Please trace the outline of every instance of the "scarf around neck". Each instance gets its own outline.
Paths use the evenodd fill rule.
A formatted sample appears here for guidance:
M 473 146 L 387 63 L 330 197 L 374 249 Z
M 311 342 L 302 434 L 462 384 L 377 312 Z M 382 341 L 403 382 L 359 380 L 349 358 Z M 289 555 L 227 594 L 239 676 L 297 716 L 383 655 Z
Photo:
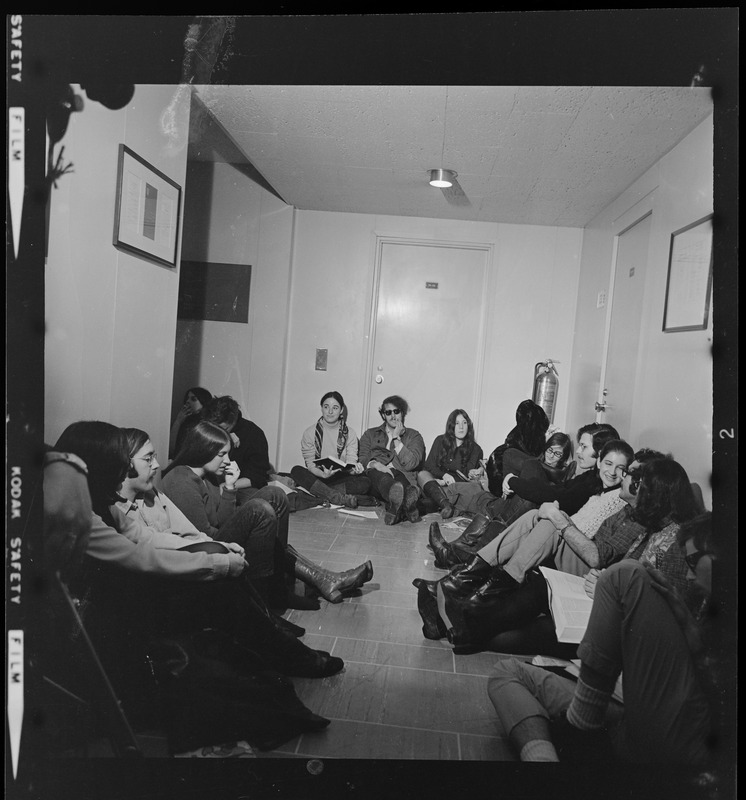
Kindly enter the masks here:
M 337 442 L 337 456 L 341 457 L 346 448 L 348 436 L 348 429 L 344 419 L 340 417 L 339 422 L 339 426 Z M 324 424 L 323 417 L 320 417 L 316 424 L 314 437 L 316 458 L 320 458 L 324 432 Z

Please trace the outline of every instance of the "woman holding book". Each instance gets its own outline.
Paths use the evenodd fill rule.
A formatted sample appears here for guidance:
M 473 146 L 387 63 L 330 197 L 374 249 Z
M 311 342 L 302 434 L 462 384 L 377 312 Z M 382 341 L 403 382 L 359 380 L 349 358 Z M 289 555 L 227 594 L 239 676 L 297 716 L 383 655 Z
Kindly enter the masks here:
M 483 473 L 480 461 L 483 455 L 482 448 L 475 442 L 473 424 L 467 412 L 462 409 L 455 409 L 448 417 L 444 434 L 437 435 L 427 456 L 424 467 L 417 475 L 417 482 L 426 497 L 433 501 L 441 510 L 441 518 L 447 519 L 453 516 L 454 510 L 452 503 L 459 492 L 459 484 L 464 484 L 470 481 L 478 481 Z
M 296 485 L 333 504 L 353 508 L 359 505 L 374 505 L 374 500 L 366 495 L 371 485 L 369 479 L 363 475 L 364 467 L 358 460 L 358 438 L 356 432 L 347 425 L 347 408 L 341 394 L 335 390 L 323 395 L 320 402 L 321 415 L 315 424 L 305 430 L 301 440 L 301 449 L 305 465 L 292 467 L 291 476 Z

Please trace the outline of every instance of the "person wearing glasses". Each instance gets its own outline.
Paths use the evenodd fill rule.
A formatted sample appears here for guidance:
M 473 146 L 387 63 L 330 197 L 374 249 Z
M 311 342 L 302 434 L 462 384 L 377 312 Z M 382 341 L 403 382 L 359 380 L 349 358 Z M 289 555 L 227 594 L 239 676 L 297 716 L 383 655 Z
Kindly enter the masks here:
M 676 461 L 654 450 L 637 451 L 621 482 L 620 497 L 626 504 L 621 510 L 604 520 L 591 541 L 577 529 L 569 517 L 555 518 L 556 534 L 542 537 L 543 550 L 534 547 L 531 556 L 540 560 L 554 554 L 554 567 L 586 578 L 586 586 L 591 587 L 602 569 L 626 557 L 645 561 L 663 572 L 672 584 L 681 586 L 685 573 L 683 559 L 674 544 L 680 524 L 693 518 L 700 511 L 685 470 Z M 501 566 L 488 567 L 486 580 L 475 564 L 471 575 L 454 570 L 437 585 L 422 581 L 418 587 L 418 604 L 426 638 L 448 637 L 457 652 L 475 652 L 489 643 L 490 649 L 508 647 L 501 652 L 542 652 L 548 655 L 559 649 L 551 620 L 535 625 L 536 618 L 548 612 L 546 582 L 537 568 L 528 569 L 520 584 Z M 509 632 L 504 638 L 497 635 Z
M 525 514 L 545 503 L 558 503 L 559 509 L 569 514 L 577 513 L 593 495 L 598 494 L 603 487 L 597 468 L 598 455 L 606 443 L 613 439 L 621 439 L 615 428 L 606 424 L 591 423 L 578 429 L 573 478 L 553 484 L 548 478 L 544 465 L 537 459 L 525 459 L 520 477 L 510 473 L 504 478 L 505 496 L 496 498 L 490 492 L 482 492 L 483 501 L 477 497 L 477 505 L 482 509 L 459 537 L 454 542 L 447 542 L 441 534 L 437 523 L 430 524 L 429 545 L 435 556 L 435 566 L 446 570 L 469 562 L 480 549 L 492 541 Z
M 400 396 L 394 395 L 384 399 L 379 409 L 383 423 L 379 426 L 366 430 L 360 439 L 359 460 L 365 469 L 365 474 L 370 480 L 372 493 L 385 502 L 384 522 L 388 525 L 394 525 L 406 519 L 411 522 L 417 522 L 420 516 L 417 506 L 419 491 L 416 474 L 422 469 L 425 455 L 424 441 L 420 433 L 413 428 L 405 427 L 405 419 L 409 411 L 408 402 Z
M 498 661 L 488 681 L 488 694 L 520 760 L 581 762 L 602 758 L 625 761 L 687 764 L 699 767 L 713 765 L 717 757 L 719 685 L 724 673 L 715 650 L 710 609 L 713 563 L 717 561 L 718 545 L 713 536 L 711 513 L 706 511 L 679 525 L 674 545 L 686 563 L 684 584 L 673 585 L 664 573 L 645 562 L 625 559 L 606 569 L 597 581 L 589 624 L 579 648 L 580 674 L 576 682 L 513 658 Z M 611 701 L 612 691 L 621 673 L 624 706 Z
M 550 483 L 560 483 L 572 477 L 568 470 L 574 462 L 572 460 L 573 451 L 571 438 L 564 432 L 557 431 L 548 438 L 543 453 L 538 457 Z
M 147 432 L 135 428 L 123 428 L 130 460 L 130 465 L 119 492 L 121 499 L 115 504 L 125 517 L 136 520 L 141 524 L 155 530 L 179 536 L 185 545 L 195 542 L 210 542 L 215 541 L 212 537 L 200 531 L 166 495 L 158 491 L 155 484 L 160 466 L 154 447 Z M 243 558 L 246 554 L 243 548 L 237 542 L 222 542 L 228 551 L 236 553 Z M 266 509 L 260 508 L 257 512 L 262 513 Z

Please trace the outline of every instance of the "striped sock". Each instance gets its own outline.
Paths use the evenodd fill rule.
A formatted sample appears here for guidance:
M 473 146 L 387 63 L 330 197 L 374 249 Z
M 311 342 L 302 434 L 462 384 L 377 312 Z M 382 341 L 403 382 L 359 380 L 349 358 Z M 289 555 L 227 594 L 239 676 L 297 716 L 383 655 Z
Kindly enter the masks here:
M 569 723 L 580 730 L 595 730 L 603 727 L 606 713 L 610 697 L 609 693 L 589 686 L 580 678 L 577 683 L 574 695 L 566 714 Z
M 558 762 L 559 760 L 557 753 L 553 744 L 546 740 L 537 739 L 527 742 L 520 751 L 520 760 L 523 762 Z

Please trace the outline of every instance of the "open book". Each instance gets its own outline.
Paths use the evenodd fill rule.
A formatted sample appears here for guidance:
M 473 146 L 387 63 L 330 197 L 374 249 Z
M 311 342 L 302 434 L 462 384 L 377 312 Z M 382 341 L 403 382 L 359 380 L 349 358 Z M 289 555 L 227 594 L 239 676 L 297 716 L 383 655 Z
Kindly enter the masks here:
M 346 463 L 338 458 L 330 456 L 325 456 L 325 457 L 314 459 L 313 464 L 318 467 L 335 470 L 351 471 L 355 465 Z
M 549 595 L 549 603 L 555 626 L 557 641 L 568 643 L 579 643 L 584 635 L 588 622 L 593 602 L 592 598 L 588 597 L 584 589 L 584 578 L 541 566 L 540 570 L 547 582 Z

